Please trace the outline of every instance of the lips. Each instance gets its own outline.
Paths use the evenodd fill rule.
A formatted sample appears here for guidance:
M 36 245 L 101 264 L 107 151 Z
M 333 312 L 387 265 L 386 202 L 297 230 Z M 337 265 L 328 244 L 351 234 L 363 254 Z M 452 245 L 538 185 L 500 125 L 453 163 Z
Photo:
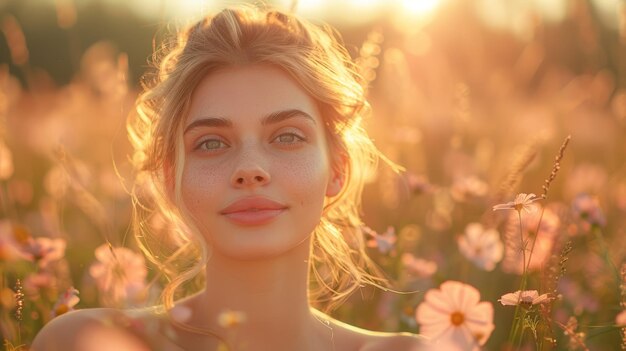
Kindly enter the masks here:
M 274 210 L 284 209 L 288 207 L 287 206 L 264 197 L 257 196 L 253 197 L 249 197 L 238 200 L 229 205 L 223 209 L 220 213 L 225 214 L 240 212 L 251 211 Z
M 286 210 L 287 206 L 264 197 L 254 196 L 256 197 L 251 197 L 240 199 L 232 203 L 219 212 L 235 224 L 250 226 L 253 225 L 260 225 L 269 222 Z

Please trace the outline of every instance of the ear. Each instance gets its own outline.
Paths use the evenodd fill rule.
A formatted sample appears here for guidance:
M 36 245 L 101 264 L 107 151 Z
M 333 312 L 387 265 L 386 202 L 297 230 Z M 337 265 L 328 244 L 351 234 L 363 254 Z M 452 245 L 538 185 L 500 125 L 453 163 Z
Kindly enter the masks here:
M 331 167 L 331 176 L 327 185 L 326 194 L 327 197 L 332 197 L 336 196 L 340 193 L 343 188 L 345 181 L 347 166 L 347 158 L 343 155 L 334 161 Z

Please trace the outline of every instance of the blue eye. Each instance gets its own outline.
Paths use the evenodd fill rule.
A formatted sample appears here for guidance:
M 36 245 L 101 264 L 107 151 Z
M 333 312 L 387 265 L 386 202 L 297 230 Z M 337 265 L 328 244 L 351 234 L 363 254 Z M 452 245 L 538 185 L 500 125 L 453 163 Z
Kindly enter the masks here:
M 305 141 L 306 139 L 303 137 L 297 134 L 293 133 L 283 133 L 276 137 L 273 141 L 273 142 L 277 142 L 283 144 L 293 144 Z

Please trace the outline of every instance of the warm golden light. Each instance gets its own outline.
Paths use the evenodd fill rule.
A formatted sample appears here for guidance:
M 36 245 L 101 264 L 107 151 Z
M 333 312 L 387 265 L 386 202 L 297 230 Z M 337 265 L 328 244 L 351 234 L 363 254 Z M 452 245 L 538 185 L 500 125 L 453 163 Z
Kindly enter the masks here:
M 402 7 L 408 11 L 413 14 L 425 14 L 429 13 L 433 11 L 437 8 L 441 1 L 439 0 L 402 0 Z
M 350 0 L 349 3 L 355 7 L 360 8 L 374 7 L 380 5 L 381 1 L 379 0 Z
M 298 0 L 297 3 L 297 7 L 298 11 L 308 12 L 309 11 L 319 11 L 323 6 L 325 2 L 324 0 Z

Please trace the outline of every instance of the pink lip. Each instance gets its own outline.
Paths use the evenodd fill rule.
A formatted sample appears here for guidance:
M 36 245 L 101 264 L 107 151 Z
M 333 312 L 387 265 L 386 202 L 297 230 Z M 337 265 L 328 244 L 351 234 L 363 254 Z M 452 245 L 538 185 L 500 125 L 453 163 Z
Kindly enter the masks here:
M 270 221 L 279 215 L 287 209 L 287 206 L 264 197 L 254 196 L 256 197 L 249 197 L 238 200 L 232 203 L 220 211 L 220 214 L 224 215 L 231 221 L 241 225 L 258 225 L 266 223 Z

